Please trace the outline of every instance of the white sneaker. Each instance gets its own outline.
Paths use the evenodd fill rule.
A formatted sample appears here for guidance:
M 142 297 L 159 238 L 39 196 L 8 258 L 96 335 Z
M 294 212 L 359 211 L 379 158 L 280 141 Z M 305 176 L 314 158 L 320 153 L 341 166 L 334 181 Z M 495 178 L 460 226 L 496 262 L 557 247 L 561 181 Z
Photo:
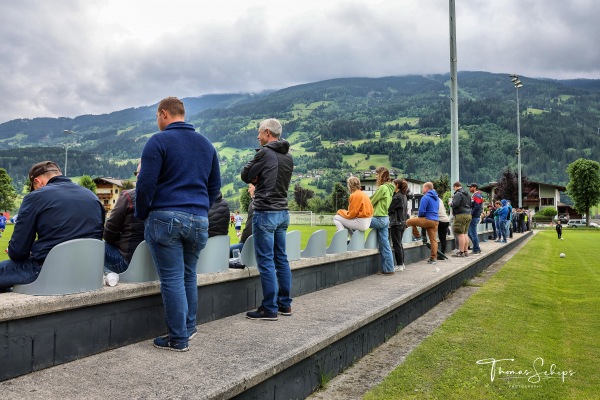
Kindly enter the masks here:
M 394 271 L 397 272 L 406 270 L 405 269 L 405 265 L 403 264 L 401 265 L 397 265 L 394 267 Z

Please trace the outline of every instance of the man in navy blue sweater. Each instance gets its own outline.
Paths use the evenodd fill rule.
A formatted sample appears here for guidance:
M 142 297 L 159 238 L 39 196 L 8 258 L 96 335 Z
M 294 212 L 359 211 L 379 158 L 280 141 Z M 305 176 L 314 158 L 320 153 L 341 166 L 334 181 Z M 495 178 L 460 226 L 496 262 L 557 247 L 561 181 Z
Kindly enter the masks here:
M 184 122 L 185 112 L 183 103 L 175 97 L 167 97 L 159 103 L 156 116 L 160 132 L 150 138 L 143 149 L 136 187 L 136 205 L 135 216 L 144 220 L 145 228 L 144 238 L 148 244 L 159 275 L 168 331 L 166 335 L 154 339 L 154 347 L 176 351 L 188 351 L 188 341 L 196 335 L 196 318 L 198 298 L 196 267 L 200 251 L 205 247 L 208 237 L 208 211 L 219 194 L 221 183 L 217 153 L 210 141 L 194 130 L 193 126 Z

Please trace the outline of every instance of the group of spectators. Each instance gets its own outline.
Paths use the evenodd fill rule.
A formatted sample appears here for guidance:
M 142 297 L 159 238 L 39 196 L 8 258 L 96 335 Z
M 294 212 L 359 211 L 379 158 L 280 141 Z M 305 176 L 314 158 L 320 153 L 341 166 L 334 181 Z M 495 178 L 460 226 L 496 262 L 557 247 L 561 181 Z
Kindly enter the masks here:
M 156 116 L 159 132 L 150 138 L 143 149 L 138 167 L 136 189 L 122 191 L 109 219 L 105 222 L 105 211 L 97 196 L 64 176 L 55 161 L 44 161 L 33 165 L 29 172 L 30 188 L 21 205 L 19 217 L 7 250 L 10 259 L 0 262 L 0 292 L 11 291 L 14 285 L 28 284 L 36 280 L 51 249 L 60 243 L 79 238 L 105 239 L 105 269 L 119 273 L 127 269 L 136 247 L 144 239 L 147 243 L 159 276 L 168 334 L 153 339 L 154 347 L 176 351 L 187 351 L 189 342 L 197 335 L 196 318 L 198 303 L 198 291 L 196 269 L 200 251 L 204 248 L 210 235 L 227 234 L 229 215 L 228 207 L 220 192 L 221 182 L 217 152 L 211 143 L 186 122 L 183 102 L 176 97 L 167 97 L 158 104 Z M 241 179 L 249 185 L 249 192 L 255 195 L 249 210 L 250 233 L 254 233 L 254 245 L 264 297 L 258 309 L 247 313 L 249 319 L 277 320 L 278 314 L 291 316 L 291 273 L 285 252 L 286 231 L 289 223 L 287 196 L 293 165 L 288 142 L 281 139 L 282 125 L 275 119 L 266 119 L 259 124 L 257 138 L 261 147 L 241 172 Z M 242 241 L 246 239 L 241 229 L 241 215 L 235 222 Z M 209 217 L 225 222 L 209 224 Z M 223 224 L 226 231 L 218 231 Z
M 348 209 L 339 209 L 333 220 L 337 230 L 348 230 L 350 237 L 355 230 L 364 231 L 369 227 L 377 231 L 378 244 L 382 262 L 380 274 L 389 275 L 404 269 L 404 254 L 402 239 L 405 229 L 411 227 L 414 240 L 421 240 L 431 248 L 428 264 L 436 264 L 438 257 L 445 257 L 450 220 L 445 206 L 435 190 L 432 182 L 426 182 L 422 187 L 422 194 L 417 215 L 411 218 L 411 208 L 407 205 L 410 195 L 407 182 L 403 179 L 390 180 L 388 168 L 382 166 L 376 169 L 377 189 L 370 197 L 361 191 L 360 179 L 352 176 L 347 179 L 347 186 L 350 193 Z M 477 228 L 482 218 L 483 196 L 476 183 L 470 184 L 468 193 L 459 181 L 453 184 L 453 194 L 448 203 L 453 220 L 453 231 L 458 247 L 453 257 L 468 257 L 470 253 L 476 255 L 481 253 Z M 473 243 L 471 250 L 469 254 L 469 243 Z
M 197 333 L 196 322 L 198 299 L 196 268 L 200 253 L 210 236 L 228 235 L 229 208 L 220 191 L 221 183 L 217 154 L 212 144 L 185 121 L 184 103 L 174 97 L 167 97 L 158 104 L 156 116 L 159 133 L 150 138 L 143 149 L 136 173 L 137 188 L 123 191 L 106 223 L 104 207 L 93 193 L 63 176 L 58 165 L 50 160 L 37 163 L 29 170 L 30 192 L 23 200 L 15 229 L 7 250 L 10 259 L 0 263 L 0 291 L 10 291 L 13 285 L 31 283 L 36 279 L 50 250 L 59 243 L 78 238 L 105 239 L 105 269 L 120 274 L 127 269 L 136 247 L 145 239 L 159 275 L 168 333 L 154 339 L 154 347 L 184 352 Z M 246 313 L 248 319 L 276 321 L 279 315 L 291 316 L 291 272 L 286 253 L 286 233 L 289 223 L 287 196 L 293 165 L 288 142 L 281 139 L 282 127 L 277 119 L 266 119 L 259 124 L 257 137 L 260 147 L 252 160 L 245 165 L 239 177 L 247 184 L 251 198 L 245 230 L 240 230 L 243 219 L 238 211 L 232 219 L 240 242 L 230 248 L 240 250 L 250 235 L 254 237 L 254 248 L 264 297 L 257 310 Z M 333 222 L 338 230 L 365 231 L 368 227 L 376 230 L 381 261 L 381 275 L 391 275 L 404 268 L 403 233 L 410 226 L 415 238 L 428 242 L 418 228 L 427 234 L 431 251 L 428 263 L 435 264 L 438 256 L 445 257 L 447 235 L 450 221 L 444 205 L 431 182 L 424 183 L 417 215 L 411 218 L 408 184 L 404 179 L 390 180 L 389 170 L 382 166 L 376 169 L 377 188 L 370 197 L 361 190 L 360 180 L 352 175 L 346 182 L 350 193 L 348 209 L 338 210 Z M 479 222 L 494 223 L 494 239 L 505 242 L 513 219 L 515 232 L 525 228 L 528 214 L 513 210 L 509 202 L 502 200 L 482 213 L 483 196 L 474 182 L 467 191 L 456 181 L 449 204 L 453 217 L 453 229 L 457 242 L 456 257 L 468 257 L 469 239 L 473 245 L 471 254 L 481 254 L 477 232 Z

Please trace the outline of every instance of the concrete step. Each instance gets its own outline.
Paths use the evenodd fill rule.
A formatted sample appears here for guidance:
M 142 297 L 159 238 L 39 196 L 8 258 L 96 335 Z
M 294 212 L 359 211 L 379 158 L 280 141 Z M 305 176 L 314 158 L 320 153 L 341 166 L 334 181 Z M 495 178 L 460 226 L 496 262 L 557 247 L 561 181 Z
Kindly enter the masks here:
M 468 279 L 501 257 L 530 233 L 518 235 L 507 244 L 481 242 L 482 254 L 465 258 L 453 258 L 430 265 L 423 261 L 407 265 L 406 270 L 392 276 L 374 275 L 298 297 L 293 302 L 293 315 L 289 317 L 280 316 L 277 322 L 247 320 L 244 313 L 198 325 L 198 334 L 190 343 L 190 352 L 179 353 L 155 349 L 150 340 L 119 348 L 2 382 L 0 388 L 3 399 L 93 399 L 168 398 L 213 399 L 243 398 L 270 399 L 304 398 L 318 388 L 321 379 L 334 376 L 428 310 Z

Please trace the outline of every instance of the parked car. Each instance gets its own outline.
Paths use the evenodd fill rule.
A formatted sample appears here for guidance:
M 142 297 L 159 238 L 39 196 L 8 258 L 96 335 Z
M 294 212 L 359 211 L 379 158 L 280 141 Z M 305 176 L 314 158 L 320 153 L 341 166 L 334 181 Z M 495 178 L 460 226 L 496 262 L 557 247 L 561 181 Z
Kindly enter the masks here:
M 582 227 L 586 227 L 586 220 L 584 219 L 572 219 L 568 222 L 567 226 L 573 228 Z M 597 223 L 591 222 L 590 223 L 590 227 L 596 228 L 600 227 Z

